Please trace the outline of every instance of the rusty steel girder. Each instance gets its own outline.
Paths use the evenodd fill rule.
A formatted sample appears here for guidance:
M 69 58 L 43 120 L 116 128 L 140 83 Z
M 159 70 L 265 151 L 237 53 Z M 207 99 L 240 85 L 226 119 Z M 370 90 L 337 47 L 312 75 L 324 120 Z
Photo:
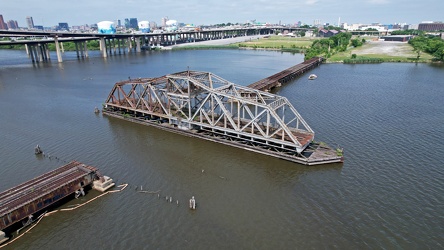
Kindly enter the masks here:
M 278 151 L 284 150 L 288 153 L 300 154 L 314 139 L 314 132 L 288 100 L 284 97 L 243 86 L 237 85 L 209 72 L 185 71 L 156 78 L 145 78 L 131 79 L 116 83 L 110 93 L 104 105 L 104 112 L 119 114 L 123 116 L 142 118 L 151 121 L 155 120 L 159 123 L 165 123 L 178 129 L 191 131 L 211 133 L 227 139 L 256 145 Z

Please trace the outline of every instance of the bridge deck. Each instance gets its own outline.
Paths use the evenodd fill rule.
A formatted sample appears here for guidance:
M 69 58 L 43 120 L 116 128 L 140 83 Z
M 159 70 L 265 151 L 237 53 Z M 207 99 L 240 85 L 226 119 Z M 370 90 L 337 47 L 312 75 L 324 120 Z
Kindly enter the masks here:
M 322 62 L 323 58 L 317 57 L 313 58 L 296 65 L 263 79 L 256 82 L 252 84 L 248 85 L 248 87 L 264 91 L 269 91 L 274 87 L 278 86 L 283 83 L 287 82 L 303 74 L 309 70 L 317 66 Z
M 21 184 L 17 186 L 0 193 L 0 230 L 5 228 L 52 204 L 56 201 L 71 194 L 82 187 L 90 184 L 97 170 L 96 168 L 74 161 L 65 165 Z

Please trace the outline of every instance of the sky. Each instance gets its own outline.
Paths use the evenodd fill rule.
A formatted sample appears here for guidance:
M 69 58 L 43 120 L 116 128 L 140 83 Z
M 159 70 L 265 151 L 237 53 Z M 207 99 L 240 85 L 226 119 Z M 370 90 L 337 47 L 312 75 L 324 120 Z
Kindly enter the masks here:
M 244 23 L 250 20 L 255 20 L 263 23 L 280 24 L 294 24 L 300 21 L 305 24 L 314 25 L 314 20 L 335 25 L 339 22 L 350 24 L 354 23 L 369 24 L 373 23 L 390 24 L 398 23 L 417 24 L 423 21 L 444 21 L 444 0 L 438 0 L 298 0 L 192 0 L 182 1 L 160 0 L 70 0 L 0 0 L 0 13 L 5 21 L 16 20 L 20 27 L 26 27 L 26 16 L 33 17 L 34 25 L 42 25 L 46 27 L 54 26 L 61 22 L 67 22 L 69 26 L 88 24 L 92 24 L 102 21 L 114 21 L 119 20 L 123 22 L 125 18 L 136 18 L 140 21 L 153 21 L 160 25 L 163 16 L 181 23 L 199 25 L 205 25 L 227 23 Z

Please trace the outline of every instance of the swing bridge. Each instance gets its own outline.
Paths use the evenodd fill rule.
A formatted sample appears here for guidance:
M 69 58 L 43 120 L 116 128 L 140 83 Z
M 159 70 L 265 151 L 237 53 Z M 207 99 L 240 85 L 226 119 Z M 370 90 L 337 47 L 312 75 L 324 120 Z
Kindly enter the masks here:
M 314 132 L 303 118 L 285 97 L 262 91 L 254 88 L 237 85 L 209 72 L 192 71 L 188 70 L 155 78 L 146 78 L 130 79 L 116 83 L 112 89 L 104 105 L 102 112 L 106 115 L 156 127 L 165 130 L 181 134 L 200 138 L 303 164 L 310 165 L 338 162 L 343 160 L 342 156 L 338 156 L 335 150 L 328 147 L 314 142 Z

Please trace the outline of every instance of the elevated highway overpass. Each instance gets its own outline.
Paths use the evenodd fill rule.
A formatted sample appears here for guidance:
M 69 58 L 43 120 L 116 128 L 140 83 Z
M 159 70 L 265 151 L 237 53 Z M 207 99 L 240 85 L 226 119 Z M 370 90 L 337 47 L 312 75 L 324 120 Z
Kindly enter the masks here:
M 6 41 L 0 43 L 0 47 L 8 45 L 25 44 L 26 50 L 32 61 L 34 62 L 50 60 L 49 56 L 48 43 L 54 43 L 56 48 L 58 63 L 63 61 L 62 55 L 63 49 L 60 43 L 66 41 L 72 41 L 76 43 L 77 57 L 88 57 L 88 53 L 86 43 L 89 40 L 99 40 L 102 57 L 106 57 L 113 53 L 123 53 L 133 50 L 140 52 L 143 46 L 151 47 L 152 46 L 166 46 L 187 43 L 244 36 L 264 35 L 268 35 L 287 30 L 291 32 L 298 30 L 306 30 L 308 29 L 281 27 L 248 27 L 244 28 L 237 28 L 182 31 L 157 33 L 127 33 L 111 34 L 91 33 L 69 32 L 40 31 L 0 30 L 0 37 L 7 37 L 26 38 L 22 40 Z M 33 40 L 27 39 L 32 38 Z

